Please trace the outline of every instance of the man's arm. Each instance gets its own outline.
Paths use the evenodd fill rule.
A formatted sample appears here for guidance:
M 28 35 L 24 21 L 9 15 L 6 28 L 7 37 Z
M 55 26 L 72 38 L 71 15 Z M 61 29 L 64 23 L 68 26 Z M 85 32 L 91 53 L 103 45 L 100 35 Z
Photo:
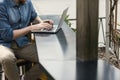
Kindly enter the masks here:
M 33 25 L 36 24 L 43 22 L 43 21 L 38 15 L 32 23 Z
M 51 29 L 52 27 L 53 26 L 48 23 L 45 23 L 41 22 L 41 23 L 33 25 L 31 25 L 27 27 L 21 29 L 15 30 L 13 30 L 13 39 L 15 39 L 21 36 L 23 36 L 30 32 L 30 31 L 34 30 L 38 30 L 46 28 L 47 29 Z
M 13 34 L 14 34 L 13 39 L 16 39 L 17 37 L 26 35 L 27 33 L 29 33 L 30 31 L 32 31 L 32 28 L 33 30 L 35 29 L 34 27 L 36 27 L 36 30 L 38 28 L 38 29 L 42 29 L 36 26 L 36 25 L 31 25 L 22 29 L 16 30 L 13 31 Z M 40 19 L 40 17 L 38 16 L 35 18 L 35 20 L 32 22 L 32 24 L 38 24 L 42 22 L 42 20 Z M 34 28 L 34 29 L 33 29 Z

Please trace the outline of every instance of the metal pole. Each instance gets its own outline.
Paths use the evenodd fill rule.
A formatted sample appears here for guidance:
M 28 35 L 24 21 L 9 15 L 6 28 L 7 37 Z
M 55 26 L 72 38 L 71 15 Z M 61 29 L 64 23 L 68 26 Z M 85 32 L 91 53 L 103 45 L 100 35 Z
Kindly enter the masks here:
M 109 51 L 109 37 L 110 33 L 109 28 L 109 21 L 110 9 L 110 5 L 108 4 L 110 4 L 109 0 L 106 0 L 106 50 L 105 55 L 108 61 L 109 57 L 109 53 L 108 55 Z

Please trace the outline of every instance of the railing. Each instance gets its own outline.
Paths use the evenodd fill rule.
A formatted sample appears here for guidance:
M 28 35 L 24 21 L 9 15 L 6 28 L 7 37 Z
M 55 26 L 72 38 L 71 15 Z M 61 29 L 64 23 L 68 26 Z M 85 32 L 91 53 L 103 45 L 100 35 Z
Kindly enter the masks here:
M 99 20 L 99 32 L 101 27 L 102 31 L 101 29 L 102 33 L 102 36 L 104 41 L 103 42 L 99 42 L 99 44 L 103 44 L 108 47 L 105 48 L 108 50 L 110 50 L 108 51 L 113 54 L 111 55 L 116 57 L 113 58 L 116 58 L 117 64 L 119 60 L 119 54 L 120 50 L 119 52 L 120 46 L 120 30 L 118 30 L 117 17 L 118 19 L 117 14 L 118 7 L 117 9 L 118 4 L 118 0 L 110 0 L 110 5 L 109 3 L 110 8 L 110 12 L 108 21 L 106 21 L 106 18 L 104 17 L 100 17 Z M 110 22 L 106 24 L 108 25 L 108 29 L 105 24 L 105 27 L 104 24 L 103 20 L 105 20 L 106 22 Z M 112 54 L 106 56 L 108 60 L 109 61 L 111 57 L 110 55 Z M 105 28 L 110 30 L 109 31 L 109 33 L 108 31 L 106 36 L 106 32 Z M 108 37 L 110 38 L 106 40 L 106 37 Z M 110 54 L 108 52 L 105 54 Z
M 98 24 L 99 23 L 98 25 L 99 29 L 98 27 L 99 30 L 98 30 L 100 34 L 100 28 L 102 29 L 102 35 L 101 34 L 100 37 L 102 36 L 103 37 L 103 42 L 98 42 L 98 46 L 100 44 L 106 45 L 106 40 L 105 31 L 105 27 L 103 21 L 104 20 L 105 22 L 106 18 L 107 17 L 99 17 L 99 18 L 98 22 L 99 20 Z

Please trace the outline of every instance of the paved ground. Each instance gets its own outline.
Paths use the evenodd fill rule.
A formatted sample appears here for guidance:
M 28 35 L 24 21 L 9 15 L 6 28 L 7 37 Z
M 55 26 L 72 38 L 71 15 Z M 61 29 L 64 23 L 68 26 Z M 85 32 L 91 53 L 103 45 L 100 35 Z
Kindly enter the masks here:
M 105 48 L 99 48 L 98 53 L 98 58 L 106 61 L 112 65 L 118 68 L 119 70 L 120 68 L 120 60 L 118 60 L 114 54 L 110 53 L 108 53 L 109 57 L 109 59 L 107 59 L 105 55 L 106 53 L 105 52 Z

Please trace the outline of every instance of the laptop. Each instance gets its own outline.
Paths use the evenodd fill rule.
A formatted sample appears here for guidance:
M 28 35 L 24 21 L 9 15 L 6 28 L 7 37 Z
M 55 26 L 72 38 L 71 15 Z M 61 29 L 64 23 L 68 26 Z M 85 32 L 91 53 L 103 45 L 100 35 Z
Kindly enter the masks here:
M 50 30 L 43 29 L 39 30 L 34 30 L 31 32 L 35 33 L 33 32 L 38 33 L 55 33 L 59 31 L 63 23 L 67 13 L 68 9 L 67 7 L 63 12 L 61 16 L 60 20 L 58 24 L 53 24 L 53 28 Z

